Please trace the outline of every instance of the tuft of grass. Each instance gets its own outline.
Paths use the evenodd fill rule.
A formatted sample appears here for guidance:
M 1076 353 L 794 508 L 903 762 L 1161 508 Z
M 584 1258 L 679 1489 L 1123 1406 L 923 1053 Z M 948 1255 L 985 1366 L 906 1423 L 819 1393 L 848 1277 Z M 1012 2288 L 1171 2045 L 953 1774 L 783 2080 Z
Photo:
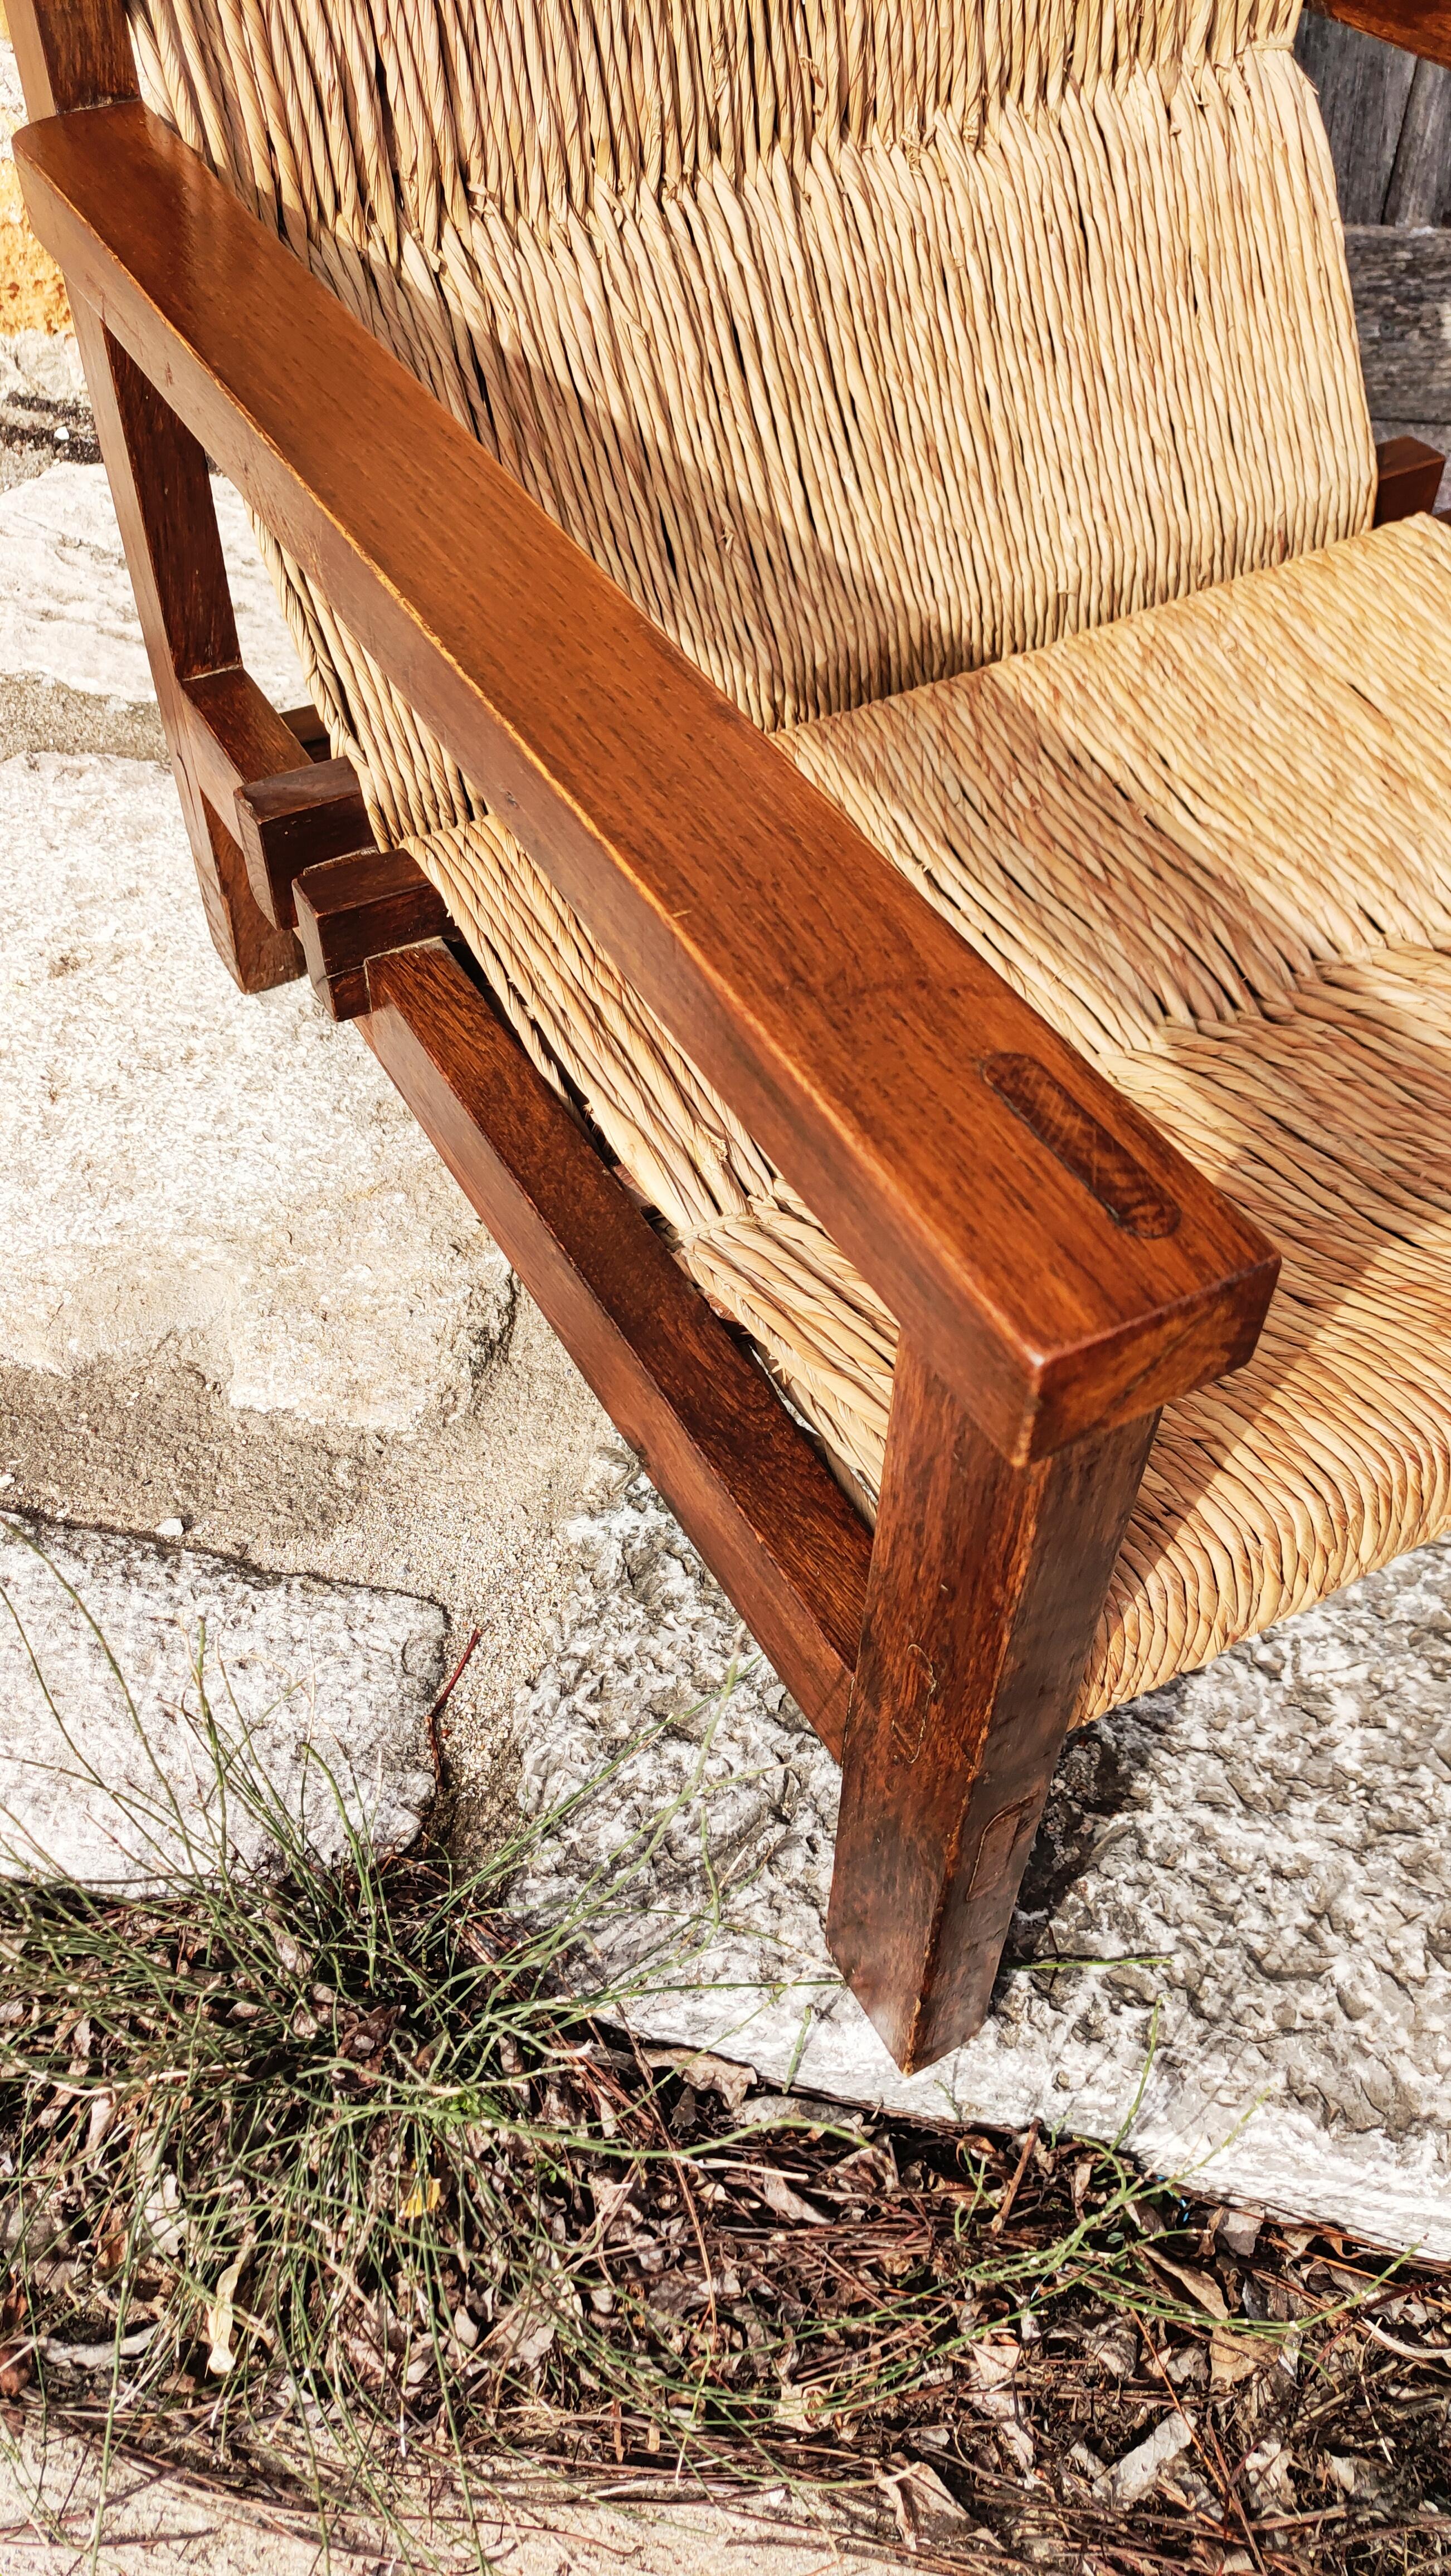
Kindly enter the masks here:
M 332 2531 L 384 2530 L 407 2565 L 429 2558 L 416 2500 L 445 2486 L 465 2548 L 481 2475 L 501 2457 L 557 2464 L 596 2493 L 690 2483 L 824 2496 L 853 2529 L 910 2543 L 926 2564 L 1059 2563 L 1065 2566 L 1440 2566 L 1451 2305 L 1442 2276 L 1364 2260 L 1342 2240 L 1265 2228 L 1258 2251 L 1231 2251 L 1218 2213 L 1178 2183 L 1149 2180 L 1116 2145 L 889 2120 L 798 2098 L 751 2104 L 749 2076 L 717 2059 L 635 2041 L 653 1983 L 674 1983 L 692 1931 L 670 1926 L 629 1982 L 579 1989 L 671 1818 L 652 1819 L 559 1920 L 521 1922 L 509 1894 L 558 1820 L 547 1816 L 469 1871 L 440 1851 L 375 1852 L 348 1784 L 327 1782 L 345 1822 L 346 1859 L 329 1865 L 208 1705 L 199 1657 L 200 1744 L 216 1775 L 202 1844 L 163 1861 L 178 1815 L 157 1788 L 154 1886 L 120 1895 L 20 1877 L 0 1881 L 0 2213 L 7 2265 L 0 2319 L 0 2403 L 13 2435 L 37 2420 L 82 2430 L 109 2459 L 141 2450 L 195 2474 L 306 2502 Z M 1135 2501 L 1115 2492 L 1115 2467 L 1166 2417 L 1187 2428 L 1175 2463 Z M 266 1873 L 233 1859 L 239 1813 L 278 1855 Z

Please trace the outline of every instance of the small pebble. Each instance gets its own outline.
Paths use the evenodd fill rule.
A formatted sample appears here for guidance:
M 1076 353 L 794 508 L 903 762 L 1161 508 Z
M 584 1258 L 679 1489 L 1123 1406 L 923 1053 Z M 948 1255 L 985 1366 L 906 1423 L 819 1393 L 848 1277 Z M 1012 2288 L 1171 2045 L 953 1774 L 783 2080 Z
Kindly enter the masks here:
M 1247 2261 L 1254 2255 L 1263 2220 L 1259 2211 L 1230 2209 L 1218 2220 L 1216 2232 L 1220 2243 L 1232 2254 Z
M 182 1519 L 172 1515 L 158 1523 L 155 1528 L 155 1535 L 160 1538 L 170 1540 L 180 1539 L 185 1533 L 185 1525 Z

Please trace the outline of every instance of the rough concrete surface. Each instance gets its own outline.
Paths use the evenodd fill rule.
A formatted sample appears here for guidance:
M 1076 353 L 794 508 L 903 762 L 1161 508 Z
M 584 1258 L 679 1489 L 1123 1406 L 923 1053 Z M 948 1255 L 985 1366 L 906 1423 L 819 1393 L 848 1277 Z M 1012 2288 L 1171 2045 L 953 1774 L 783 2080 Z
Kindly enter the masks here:
M 100 454 L 74 334 L 26 327 L 0 337 L 0 491 L 40 475 L 58 461 L 95 468 Z M 6 254 L 17 245 L 17 233 L 4 204 L 7 188 L 13 191 L 15 175 L 0 163 L 0 311 L 4 305 L 7 285 L 15 284 L 22 301 L 29 301 L 35 280 L 5 272 Z
M 235 1752 L 325 1859 L 345 1856 L 349 1822 L 387 1848 L 412 1842 L 433 1792 L 432 1774 L 419 1762 L 420 1727 L 442 1678 L 445 1614 L 429 1600 L 308 1577 L 268 1575 L 193 1548 L 0 1513 L 0 1867 L 102 1884 L 149 1883 L 216 1862 L 225 1847 L 247 1864 L 261 1861 L 274 1839 L 244 1798 L 223 1795 L 225 1765 Z
M 34 328 L 5 335 L 0 341 L 0 401 L 32 399 L 61 403 L 89 403 L 75 336 L 69 331 L 57 334 Z M 50 463 L 75 460 L 50 458 Z
M 605 1790 L 570 1810 L 540 1849 L 524 1901 L 557 1910 L 596 1872 L 614 1872 L 621 1893 L 588 1970 L 618 1979 L 648 1961 L 653 1992 L 634 2012 L 653 2037 L 709 2046 L 750 2061 L 764 2079 L 935 2116 L 1057 2128 L 1124 2141 L 1159 2171 L 1201 2174 L 1204 2188 L 1451 2257 L 1451 1545 L 1428 1548 L 1086 1731 L 1069 1746 L 1031 1863 L 1009 1956 L 1125 1963 L 1003 1977 L 990 2021 L 973 2044 L 917 2078 L 903 2079 L 832 1967 L 823 1936 L 839 1775 L 643 1477 L 589 1522 L 572 1628 L 524 1711 L 526 1795 L 546 1814 L 652 1728 Z M 634 1845 L 667 1811 L 673 1821 L 628 1876 Z

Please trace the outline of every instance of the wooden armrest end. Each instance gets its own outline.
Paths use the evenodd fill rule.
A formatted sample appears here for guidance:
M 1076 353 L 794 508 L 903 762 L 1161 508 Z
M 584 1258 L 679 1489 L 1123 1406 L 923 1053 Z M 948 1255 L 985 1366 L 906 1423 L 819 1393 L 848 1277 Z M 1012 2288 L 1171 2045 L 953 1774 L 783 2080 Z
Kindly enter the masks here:
M 1404 433 L 1380 444 L 1376 450 L 1378 477 L 1373 524 L 1380 526 L 1432 509 L 1438 494 L 1445 469 L 1445 454 L 1423 441 Z

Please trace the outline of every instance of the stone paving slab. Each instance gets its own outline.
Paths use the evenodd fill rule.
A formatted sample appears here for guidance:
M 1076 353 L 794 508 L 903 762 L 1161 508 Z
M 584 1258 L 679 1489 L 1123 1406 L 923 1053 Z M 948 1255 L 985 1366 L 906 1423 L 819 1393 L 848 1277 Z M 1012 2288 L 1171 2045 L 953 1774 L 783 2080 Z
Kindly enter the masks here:
M 149 1883 L 169 1869 L 205 1864 L 221 1856 L 218 1765 L 207 1727 L 267 1782 L 324 1857 L 342 1859 L 347 1847 L 345 1817 L 385 1848 L 410 1842 L 432 1795 L 432 1773 L 422 1763 L 422 1724 L 442 1678 L 445 1613 L 416 1596 L 297 1576 L 266 1575 L 196 1548 L 0 1515 L 0 1867 L 103 1885 Z M 256 1863 L 269 1847 L 263 1827 L 235 1795 L 225 1803 L 227 1843 L 238 1858 Z
M 1158 2171 L 1199 2174 L 1201 2188 L 1451 2259 L 1451 1544 L 1427 1548 L 1075 1737 L 1061 1766 L 1014 1928 L 1013 1955 L 1126 1963 L 1004 1978 L 979 2039 L 921 2076 L 904 2079 L 835 1973 L 823 1939 L 839 1775 L 643 1477 L 580 1529 L 585 1565 L 564 1644 L 521 1710 L 526 1787 L 537 1814 L 551 1810 L 652 1726 L 661 1731 L 554 1829 L 518 1902 L 553 1912 L 670 1810 L 674 1813 L 580 1975 L 648 1970 L 658 1990 L 634 2007 L 642 2031 L 748 2060 L 765 2080 L 937 2117 L 1056 2128 L 1124 2142 Z
M 75 337 L 69 332 L 54 334 L 35 329 L 29 329 L 0 337 L 0 401 L 35 399 L 57 403 L 89 405 L 86 386 Z M 50 463 L 78 460 L 52 457 Z
M 11 646 L 69 677 L 0 673 L 0 1241 L 0 1475 L 14 1477 L 7 1498 L 49 1517 L 147 1530 L 178 1514 L 193 1541 L 263 1563 L 429 1594 L 449 1607 L 453 1661 L 478 1629 L 480 1643 L 450 1705 L 454 1776 L 478 1834 L 511 1809 L 513 1693 L 542 1659 L 573 1565 L 561 1525 L 577 1515 L 602 1417 L 356 1033 L 325 1021 L 303 982 L 254 1001 L 238 995 L 208 942 L 102 476 L 57 468 L 0 511 L 0 599 L 25 600 Z M 240 515 L 230 531 L 235 576 L 290 651 Z M 0 474 L 13 461 L 0 342 Z M 7 353 L 35 389 L 41 361 L 17 342 Z M 298 700 L 296 666 L 271 671 L 277 698 Z M 268 665 L 243 612 L 244 643 L 255 668 Z
M 236 1406 L 383 1429 L 443 1416 L 463 1404 L 508 1324 L 508 1269 L 356 1033 L 325 1019 L 304 980 L 255 999 L 237 993 L 210 947 L 170 772 L 140 761 L 36 754 L 0 763 L 0 1060 L 4 1137 L 0 1163 L 0 1357 L 54 1370 L 185 1341 Z
M 151 698 L 150 669 L 103 466 L 62 463 L 0 495 L 0 673 L 40 673 L 71 687 L 129 701 Z M 258 685 L 280 707 L 291 708 L 307 696 L 301 669 L 237 492 L 221 478 L 212 479 L 244 660 Z M 32 351 L 26 362 L 32 376 L 40 361 Z M 10 367 L 20 362 L 12 348 Z

